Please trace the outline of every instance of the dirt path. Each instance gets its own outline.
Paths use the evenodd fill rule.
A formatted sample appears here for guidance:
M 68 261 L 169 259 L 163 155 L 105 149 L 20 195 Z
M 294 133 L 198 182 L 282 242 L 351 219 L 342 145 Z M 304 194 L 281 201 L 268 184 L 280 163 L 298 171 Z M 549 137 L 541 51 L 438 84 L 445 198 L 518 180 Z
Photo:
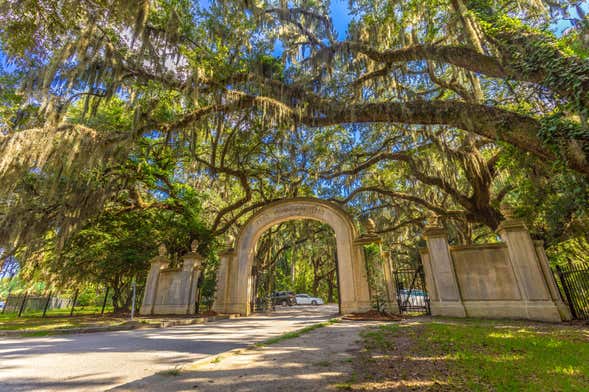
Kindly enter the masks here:
M 192 369 L 185 369 L 178 373 L 172 370 L 117 388 L 117 390 L 178 391 L 190 390 L 223 392 L 224 391 L 282 391 L 313 391 L 336 390 L 345 387 L 350 378 L 354 378 L 352 362 L 361 344 L 360 332 L 367 327 L 380 324 L 376 322 L 343 321 L 313 331 L 296 338 L 290 339 L 268 346 L 251 350 L 245 350 L 237 354 L 225 357 L 217 361 L 203 363 Z

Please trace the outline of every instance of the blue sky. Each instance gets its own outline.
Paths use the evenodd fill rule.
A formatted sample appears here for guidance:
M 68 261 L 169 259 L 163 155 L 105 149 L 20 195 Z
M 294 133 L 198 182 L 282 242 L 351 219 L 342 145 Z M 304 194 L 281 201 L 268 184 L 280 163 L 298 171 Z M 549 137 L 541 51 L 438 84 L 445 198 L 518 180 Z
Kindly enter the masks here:
M 337 33 L 338 40 L 345 40 L 349 23 L 353 18 L 348 9 L 348 0 L 331 0 L 330 5 L 330 15 L 332 19 L 334 27 Z M 566 21 L 562 21 L 554 26 L 554 30 L 556 34 L 560 34 L 571 26 L 570 22 Z M 11 66 L 7 64 L 5 56 L 0 49 L 0 69 L 11 71 Z M 209 6 L 211 0 L 199 0 L 200 5 L 205 8 Z M 582 3 L 582 7 L 589 12 L 589 0 L 584 0 Z M 273 54 L 279 55 L 282 49 L 278 46 Z
M 348 0 L 332 0 L 331 3 L 330 14 L 334 27 L 337 32 L 339 40 L 344 40 L 346 36 L 347 27 L 352 18 L 349 12 L 348 5 Z

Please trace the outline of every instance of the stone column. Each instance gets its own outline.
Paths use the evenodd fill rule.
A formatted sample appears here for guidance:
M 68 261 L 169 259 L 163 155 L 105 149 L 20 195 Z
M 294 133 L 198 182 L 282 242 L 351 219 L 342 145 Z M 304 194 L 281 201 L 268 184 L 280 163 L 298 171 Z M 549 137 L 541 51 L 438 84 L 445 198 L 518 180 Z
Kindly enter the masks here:
M 507 246 L 510 262 L 512 266 L 522 298 L 525 314 L 522 314 L 522 318 L 547 321 L 562 321 L 561 316 L 551 295 L 550 290 L 533 242 L 528 230 L 523 221 L 514 218 L 512 212 L 509 208 L 503 207 L 502 212 L 506 219 L 499 225 L 497 231 Z
M 563 302 L 559 289 L 556 283 L 554 275 L 550 268 L 548 259 L 545 252 L 543 241 L 534 241 L 536 253 L 551 295 L 551 297 L 555 304 L 560 314 L 563 321 L 572 320 L 572 315 L 569 306 Z
M 428 257 L 424 258 L 424 271 L 426 275 L 427 288 L 430 295 L 431 314 L 435 316 L 466 317 L 466 312 L 463 304 L 458 282 L 455 273 L 453 261 L 450 252 L 448 242 L 448 233 L 435 219 L 433 223 L 427 226 L 424 231 L 424 236 L 427 243 Z M 433 281 L 433 285 L 428 283 Z M 427 277 L 429 273 L 431 278 Z
M 379 255 L 381 259 L 378 266 L 381 270 L 382 276 L 382 281 L 375 283 L 383 287 L 376 287 L 384 293 L 384 308 L 387 312 L 398 314 L 399 310 L 398 304 L 396 298 L 396 289 L 390 264 L 388 259 L 384 255 L 382 249 L 380 236 L 376 232 L 376 227 L 374 222 L 372 219 L 368 219 L 366 225 L 366 233 L 360 236 L 355 242 L 355 244 L 361 247 L 361 251 L 364 252 L 364 246 L 371 244 L 376 244 L 379 249 Z M 375 296 L 370 287 L 368 287 L 371 297 Z M 371 260 L 364 260 L 368 263 Z M 373 298 L 371 298 L 371 302 L 373 302 Z
M 182 269 L 183 275 L 182 277 L 183 281 L 182 285 L 184 294 L 185 312 L 187 314 L 195 314 L 195 308 L 196 296 L 198 280 L 200 276 L 202 263 L 202 256 L 197 251 L 198 245 L 198 241 L 193 241 L 191 245 L 191 251 L 182 257 L 183 261 L 183 265 Z
M 226 304 L 227 304 L 228 288 L 228 281 L 230 266 L 235 256 L 234 241 L 234 236 L 228 236 L 225 245 L 226 247 L 224 251 L 219 254 L 220 262 L 216 276 L 216 282 L 215 299 L 213 305 L 212 310 L 218 313 L 227 313 Z
M 400 314 L 399 308 L 396 295 L 396 287 L 391 267 L 390 260 L 385 257 L 381 247 L 380 252 L 383 258 L 382 265 L 384 279 L 384 283 L 386 296 L 386 301 L 385 308 L 388 312 L 396 314 Z
M 166 267 L 169 263 L 169 261 L 166 255 L 167 251 L 166 250 L 165 245 L 161 244 L 159 248 L 159 254 L 150 260 L 151 266 L 146 281 L 143 300 L 140 310 L 140 315 L 151 315 L 153 312 L 157 290 L 159 276 L 161 269 Z

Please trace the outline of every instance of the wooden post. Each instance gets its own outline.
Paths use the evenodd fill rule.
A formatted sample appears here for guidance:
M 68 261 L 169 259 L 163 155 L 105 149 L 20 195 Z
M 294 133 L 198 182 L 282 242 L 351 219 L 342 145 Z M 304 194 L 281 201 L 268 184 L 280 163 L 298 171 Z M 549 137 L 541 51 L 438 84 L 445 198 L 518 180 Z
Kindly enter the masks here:
M 42 317 L 44 318 L 46 317 L 46 313 L 51 299 L 52 293 L 52 291 L 50 291 L 46 302 L 44 308 Z
M 104 313 L 105 308 L 108 296 L 109 290 L 109 286 L 108 288 L 107 286 L 106 291 L 104 298 L 103 305 L 102 303 L 101 315 L 105 314 Z
M 74 310 L 78 295 L 79 289 L 76 289 L 75 293 L 74 294 L 74 298 L 72 304 L 71 310 L 70 313 L 70 317 L 74 315 L 73 314 Z

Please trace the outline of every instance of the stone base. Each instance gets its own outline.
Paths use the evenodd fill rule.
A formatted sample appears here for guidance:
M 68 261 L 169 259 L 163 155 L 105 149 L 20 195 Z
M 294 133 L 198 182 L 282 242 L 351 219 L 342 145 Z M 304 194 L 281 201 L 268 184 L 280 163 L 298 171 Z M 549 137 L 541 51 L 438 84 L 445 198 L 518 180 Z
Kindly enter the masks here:
M 433 316 L 462 317 L 471 317 L 495 319 L 523 319 L 552 322 L 560 322 L 564 319 L 555 303 L 550 301 L 464 301 L 463 305 L 459 303 L 435 302 L 431 302 L 431 311 Z
M 223 314 L 226 313 L 226 308 L 225 303 L 220 303 L 214 302 L 211 308 L 211 310 L 219 314 Z
M 359 301 L 355 302 L 347 302 L 349 303 L 342 302 L 340 306 L 340 314 L 359 313 L 366 312 L 372 309 L 372 304 L 368 301 Z
M 400 312 L 398 304 L 396 301 L 388 301 L 384 303 L 384 310 L 392 314 L 400 314 Z
M 153 315 L 168 315 L 175 314 L 180 315 L 193 314 L 195 309 L 190 309 L 189 305 L 184 304 L 182 305 L 154 305 L 153 310 Z
M 247 303 L 226 303 L 224 308 L 224 312 L 222 313 L 229 314 L 238 314 L 242 316 L 248 316 L 250 312 L 248 308 Z
M 151 304 L 149 305 L 143 305 L 140 307 L 139 314 L 142 315 L 151 315 L 152 313 L 152 306 Z
M 436 316 L 455 317 L 462 318 L 466 317 L 466 311 L 464 305 L 460 302 L 447 302 L 431 301 L 430 306 L 432 316 Z
M 527 318 L 531 320 L 545 321 L 550 322 L 559 322 L 563 321 L 560 313 L 557 307 L 553 301 L 530 301 L 525 304 L 528 316 Z
M 569 321 L 573 319 L 571 311 L 568 305 L 561 301 L 555 301 L 555 304 L 558 310 L 561 317 L 562 321 Z

